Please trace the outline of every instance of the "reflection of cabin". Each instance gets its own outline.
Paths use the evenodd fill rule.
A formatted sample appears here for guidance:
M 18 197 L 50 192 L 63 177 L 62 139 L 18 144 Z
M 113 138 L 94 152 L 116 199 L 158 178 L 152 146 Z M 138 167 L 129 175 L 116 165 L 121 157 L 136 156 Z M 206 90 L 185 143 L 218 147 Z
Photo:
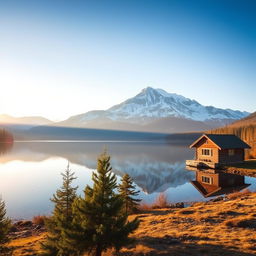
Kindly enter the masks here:
M 191 182 L 198 191 L 205 197 L 219 196 L 219 195 L 231 193 L 237 191 L 239 191 L 249 186 L 251 184 L 246 184 L 243 176 L 232 174 L 220 172 L 211 169 L 207 171 L 201 171 L 197 170 L 196 173 L 196 180 Z
M 195 160 L 187 160 L 186 165 L 197 167 L 201 167 L 206 166 L 206 167 L 215 168 L 223 164 L 235 163 L 244 161 L 244 150 L 251 147 L 235 135 L 203 134 L 203 135 L 189 146 L 196 149 L 195 154 Z

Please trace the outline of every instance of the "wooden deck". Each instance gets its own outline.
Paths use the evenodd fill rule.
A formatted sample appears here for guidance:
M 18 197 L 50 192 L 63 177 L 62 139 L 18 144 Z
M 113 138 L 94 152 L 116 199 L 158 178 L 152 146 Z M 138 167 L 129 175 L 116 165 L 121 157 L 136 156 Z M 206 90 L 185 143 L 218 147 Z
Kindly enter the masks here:
M 186 160 L 186 166 L 188 166 L 198 168 L 211 168 L 213 169 L 220 168 L 220 164 L 211 162 L 200 161 L 196 160 Z
M 256 160 L 248 160 L 241 163 L 227 165 L 215 164 L 206 162 L 202 162 L 195 160 L 186 160 L 186 169 L 192 171 L 196 171 L 200 170 L 212 173 L 222 172 L 239 175 L 245 176 L 256 177 Z

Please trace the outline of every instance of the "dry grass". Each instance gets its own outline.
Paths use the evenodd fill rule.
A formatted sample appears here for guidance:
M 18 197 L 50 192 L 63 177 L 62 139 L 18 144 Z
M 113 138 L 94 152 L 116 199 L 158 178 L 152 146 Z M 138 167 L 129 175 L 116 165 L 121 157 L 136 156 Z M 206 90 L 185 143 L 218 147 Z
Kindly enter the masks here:
M 169 202 L 165 193 L 160 193 L 153 203 L 151 204 L 150 204 L 143 202 L 142 201 L 138 207 L 138 211 L 143 212 L 152 211 L 150 210 L 157 209 L 168 208 L 170 206 L 170 202 Z
M 256 193 L 251 193 L 239 196 L 225 201 L 196 203 L 189 207 L 184 209 L 152 209 L 144 213 L 128 216 L 132 219 L 136 216 L 140 217 L 141 222 L 140 226 L 132 236 L 136 239 L 136 244 L 123 249 L 117 255 L 112 251 L 108 251 L 104 256 L 116 255 L 121 256 L 170 256 L 168 255 L 183 256 L 187 255 L 194 256 L 198 256 L 202 255 L 209 256 L 218 255 L 227 256 L 249 256 L 256 255 Z M 38 245 L 38 241 L 44 237 L 36 237 L 34 241 L 20 241 L 15 256 L 34 255 L 38 255 L 35 251 Z M 24 242 L 26 250 L 34 250 L 29 254 L 25 254 L 24 249 L 21 247 Z
M 229 227 L 234 227 L 247 228 L 256 229 L 256 218 L 254 217 L 249 218 L 251 217 L 244 218 L 239 217 L 237 217 L 239 218 L 235 218 L 230 220 L 225 221 L 225 225 Z
M 252 193 L 249 189 L 243 189 L 245 190 L 235 192 L 227 195 L 227 198 L 230 199 L 234 199 L 244 196 L 248 195 Z
M 32 221 L 34 224 L 44 226 L 45 225 L 45 221 L 47 218 L 48 217 L 41 215 L 37 215 L 39 216 L 34 216 L 32 220 Z
M 17 239 L 11 241 L 8 245 L 8 246 L 12 251 L 12 256 L 28 256 L 39 255 L 40 251 L 40 242 L 42 242 L 46 234 L 41 234 L 43 235 Z
M 148 204 L 144 202 L 141 202 L 139 206 L 138 207 L 138 211 L 143 212 L 151 211 L 153 209 L 152 204 Z

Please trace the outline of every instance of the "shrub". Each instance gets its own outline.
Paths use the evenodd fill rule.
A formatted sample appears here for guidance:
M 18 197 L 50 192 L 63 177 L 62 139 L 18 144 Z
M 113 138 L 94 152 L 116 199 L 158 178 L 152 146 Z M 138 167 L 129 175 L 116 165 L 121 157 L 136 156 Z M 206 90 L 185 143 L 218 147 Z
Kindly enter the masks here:
M 155 200 L 155 201 L 152 206 L 154 208 L 165 208 L 169 207 L 169 203 L 170 204 L 165 193 L 160 193 L 156 199 Z
M 39 216 L 34 216 L 32 220 L 33 224 L 44 226 L 45 224 L 45 220 L 48 218 L 46 216 L 38 215 Z

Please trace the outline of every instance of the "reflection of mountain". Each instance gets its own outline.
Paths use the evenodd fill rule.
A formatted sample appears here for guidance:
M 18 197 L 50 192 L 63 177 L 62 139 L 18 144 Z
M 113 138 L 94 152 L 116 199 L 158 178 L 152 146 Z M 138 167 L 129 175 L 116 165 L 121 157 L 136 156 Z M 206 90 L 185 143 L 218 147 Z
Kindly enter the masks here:
M 192 152 L 183 146 L 172 146 L 161 143 L 114 143 L 72 142 L 47 142 L 41 143 L 31 142 L 15 143 L 14 147 L 11 153 L 2 157 L 0 162 L 6 162 L 14 160 L 31 161 L 41 161 L 51 157 L 59 156 L 65 158 L 71 162 L 88 167 L 95 170 L 97 157 L 103 150 L 106 146 L 112 158 L 112 164 L 114 172 L 119 175 L 126 173 L 132 176 L 136 184 L 149 194 L 155 191 L 161 192 L 170 187 L 175 187 L 184 184 L 190 180 L 195 174 L 184 170 L 184 161 L 191 156 Z
M 184 162 L 173 162 L 175 163 L 164 162 L 150 161 L 150 159 L 145 159 L 139 163 L 133 163 L 128 161 L 123 163 L 122 162 L 119 168 L 118 163 L 112 162 L 116 169 L 122 170 L 122 173 L 128 173 L 134 180 L 138 186 L 142 188 L 145 192 L 149 193 L 158 192 L 162 192 L 171 187 L 176 187 L 182 185 L 188 181 L 191 177 L 190 173 L 184 171 Z

